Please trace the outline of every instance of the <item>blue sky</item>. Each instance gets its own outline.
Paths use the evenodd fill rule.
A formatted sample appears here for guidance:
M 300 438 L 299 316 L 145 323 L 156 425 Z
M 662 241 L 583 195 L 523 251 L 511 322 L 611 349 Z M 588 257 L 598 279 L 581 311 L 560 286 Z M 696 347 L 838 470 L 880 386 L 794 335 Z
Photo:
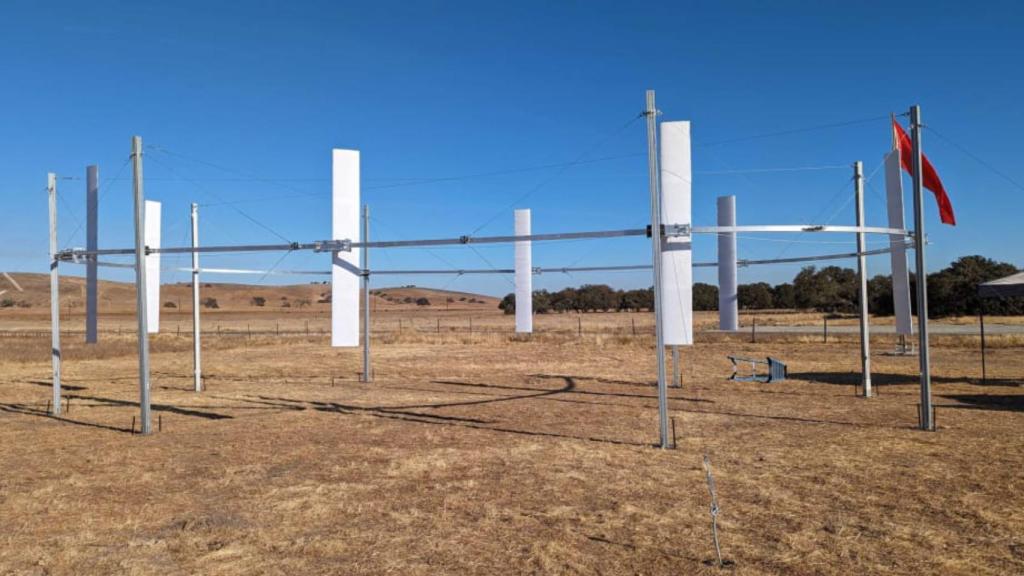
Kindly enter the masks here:
M 533 208 L 535 232 L 637 227 L 648 215 L 644 123 L 636 118 L 648 88 L 656 89 L 664 119 L 694 122 L 694 223 L 713 224 L 715 196 L 736 193 L 740 224 L 822 222 L 853 223 L 850 163 L 861 159 L 871 174 L 891 144 L 885 116 L 920 103 L 927 126 L 925 146 L 951 194 L 960 226 L 942 226 L 930 197 L 927 205 L 930 269 L 975 252 L 1022 266 L 1024 191 L 938 136 L 957 143 L 1017 183 L 1024 182 L 1018 134 L 1024 133 L 1024 44 L 1019 39 L 1024 7 L 1015 2 L 672 2 L 647 4 L 591 2 L 89 2 L 6 1 L 0 8 L 0 147 L 0 270 L 42 272 L 47 266 L 46 172 L 60 173 L 60 245 L 83 246 L 84 165 L 98 163 L 103 184 L 100 247 L 131 245 L 130 169 L 125 166 L 133 133 L 144 137 L 146 195 L 164 202 L 164 245 L 185 243 L 189 202 L 200 202 L 203 244 L 277 242 L 280 238 L 251 220 L 257 220 L 289 240 L 310 241 L 330 236 L 330 148 L 362 150 L 364 197 L 373 211 L 372 235 L 378 239 L 463 235 L 487 223 L 477 234 L 511 233 L 513 206 Z M 647 263 L 650 245 L 640 239 L 534 245 L 535 266 Z M 511 267 L 512 246 L 481 246 L 475 252 L 464 248 L 375 251 L 375 268 Z M 853 237 L 752 235 L 740 239 L 740 257 L 761 258 L 850 251 Z M 418 284 L 500 294 L 511 291 L 511 277 L 468 276 L 459 278 L 390 278 L 381 284 Z M 618 287 L 649 286 L 649 273 L 542 275 L 537 289 L 604 281 Z M 885 224 L 881 172 L 869 182 L 865 206 L 869 224 Z M 799 265 L 742 269 L 741 281 L 788 281 Z M 208 256 L 209 266 L 267 267 L 279 256 Z M 276 264 L 281 269 L 327 268 L 325 256 L 297 252 Z M 695 261 L 715 259 L 713 238 L 695 241 Z M 872 273 L 888 273 L 888 259 L 875 257 L 868 263 Z M 714 281 L 714 270 L 697 270 L 697 281 Z M 802 128 L 865 120 L 819 131 Z M 186 281 L 185 274 L 165 274 L 164 281 Z M 305 278 L 270 277 L 263 282 L 301 281 Z M 586 159 L 572 168 L 542 167 Z M 801 171 L 750 171 L 777 168 L 815 168 Z

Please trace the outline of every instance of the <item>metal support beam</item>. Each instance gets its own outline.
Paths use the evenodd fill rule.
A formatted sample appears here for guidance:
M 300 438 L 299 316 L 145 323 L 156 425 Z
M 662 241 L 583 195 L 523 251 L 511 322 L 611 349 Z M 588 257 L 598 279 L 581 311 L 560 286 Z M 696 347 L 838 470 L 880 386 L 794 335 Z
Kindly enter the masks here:
M 667 389 L 665 359 L 664 328 L 659 317 L 662 298 L 661 290 L 662 284 L 662 234 L 652 233 L 652 254 L 654 289 L 654 308 L 658 381 L 659 441 L 661 449 L 668 449 L 672 447 L 669 429 L 667 406 Z M 649 182 L 651 218 L 651 230 L 661 231 L 660 171 L 658 165 L 657 118 L 658 113 L 655 102 L 655 92 L 649 89 L 646 93 L 646 108 L 644 113 L 647 123 Z
M 140 431 L 143 435 L 151 433 L 150 386 L 149 357 L 147 315 L 146 270 L 145 263 L 146 250 L 145 241 L 145 218 L 143 185 L 142 142 L 141 137 L 133 136 L 132 141 L 131 156 L 133 171 L 134 220 L 135 234 L 135 260 L 138 330 L 140 417 Z
M 86 316 L 85 337 L 86 343 L 95 344 L 98 340 L 98 270 L 96 258 L 92 257 L 87 260 L 86 271 Z M 86 222 L 86 240 L 87 250 L 98 250 L 98 166 L 91 165 L 86 167 L 86 195 L 87 199 Z
M 49 249 L 51 258 L 50 265 L 51 356 L 52 362 L 52 394 L 51 415 L 58 417 L 61 413 L 61 355 L 60 332 L 60 301 L 58 260 L 57 221 L 57 193 L 56 174 L 49 173 L 47 182 L 49 210 Z
M 859 293 L 860 344 L 862 373 L 862 388 L 864 397 L 869 398 L 873 395 L 871 377 L 870 347 L 867 268 L 865 252 L 866 248 L 865 234 L 859 231 L 857 238 Z M 856 225 L 860 227 L 864 226 L 865 217 L 864 212 L 864 184 L 863 163 L 858 161 L 854 163 L 854 172 L 856 211 Z
M 364 330 L 363 361 L 363 369 L 360 381 L 365 382 L 372 382 L 371 349 L 371 305 L 369 259 L 369 249 L 365 247 L 362 251 L 362 283 L 364 304 L 363 305 Z M 362 234 L 364 243 L 369 241 L 369 206 L 364 203 L 362 213 Z
M 919 425 L 922 430 L 934 431 L 933 411 L 932 404 L 928 326 L 927 280 L 924 233 L 924 224 L 921 128 L 921 106 L 913 105 L 910 110 L 912 141 L 914 213 L 915 259 L 915 265 L 919 346 L 920 380 L 920 404 Z
M 507 243 L 522 241 L 550 241 L 648 236 L 650 230 L 644 228 L 614 230 L 479 237 L 462 236 L 457 238 L 411 240 L 354 242 L 350 240 L 324 240 L 304 243 L 206 246 L 197 248 L 182 247 L 151 248 L 149 254 L 224 253 L 311 250 L 317 252 L 348 251 L 355 248 L 396 248 Z M 758 232 L 779 233 L 860 233 L 908 236 L 913 233 L 909 230 L 884 227 L 867 227 L 805 224 L 785 225 L 707 226 L 692 227 L 687 225 L 667 224 L 661 227 L 663 234 L 655 236 L 660 240 L 664 237 L 687 236 L 693 234 L 715 234 Z M 88 256 L 134 255 L 135 249 L 121 248 L 93 250 L 70 249 L 58 253 L 61 260 L 73 260 Z M 752 261 L 739 261 L 743 265 Z
M 192 309 L 193 331 L 194 389 L 197 393 L 202 391 L 201 350 L 200 290 L 200 265 L 198 252 L 192 252 Z M 192 203 L 190 211 L 191 225 L 191 241 L 193 249 L 198 247 L 198 207 L 197 203 Z

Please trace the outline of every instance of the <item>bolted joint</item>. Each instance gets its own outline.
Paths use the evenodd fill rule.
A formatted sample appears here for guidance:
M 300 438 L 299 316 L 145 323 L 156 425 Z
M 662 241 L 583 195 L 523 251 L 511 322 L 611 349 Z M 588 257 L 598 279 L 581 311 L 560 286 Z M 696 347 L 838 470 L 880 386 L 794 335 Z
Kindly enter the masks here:
M 318 241 L 313 243 L 313 251 L 318 253 L 327 252 L 337 252 L 335 251 L 351 252 L 352 246 L 351 240 L 346 239 L 344 240 L 326 240 Z
M 470 243 L 472 239 L 469 235 L 463 235 L 459 237 L 459 242 L 462 244 L 468 244 Z
M 663 236 L 670 237 L 686 236 L 687 237 L 691 236 L 691 224 L 666 224 L 662 226 L 662 232 Z
M 661 237 L 668 237 L 691 236 L 692 231 L 690 224 L 662 224 L 660 227 Z M 651 239 L 652 236 L 652 225 L 646 225 L 646 236 Z

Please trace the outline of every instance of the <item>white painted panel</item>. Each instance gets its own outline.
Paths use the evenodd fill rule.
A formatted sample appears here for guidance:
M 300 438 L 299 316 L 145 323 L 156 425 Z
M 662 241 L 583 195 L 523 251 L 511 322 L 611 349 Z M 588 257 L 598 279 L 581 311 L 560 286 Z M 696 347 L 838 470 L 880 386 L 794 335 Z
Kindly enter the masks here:
M 146 293 L 147 303 L 146 316 L 148 333 L 155 334 L 159 332 L 161 303 L 160 299 L 161 265 L 161 257 L 158 252 L 144 256 L 146 280 Z M 144 204 L 144 239 L 146 247 L 153 249 L 161 248 L 161 202 L 146 200 Z
M 897 235 L 891 235 L 890 239 L 893 300 L 897 333 L 908 335 L 913 334 L 913 325 L 911 315 L 910 290 L 905 238 Z M 901 164 L 899 150 L 894 150 L 885 158 L 885 169 L 887 200 L 888 223 L 890 228 L 905 228 Z
M 360 249 L 353 249 L 349 252 L 341 251 L 333 253 L 332 264 L 332 347 L 355 347 L 359 345 L 359 323 Z M 332 239 L 358 241 L 360 237 L 360 151 L 335 149 L 332 158 Z
M 532 241 L 515 241 L 514 271 L 515 297 L 515 329 L 517 333 L 532 333 L 533 324 L 532 293 Z M 528 208 L 514 211 L 514 231 L 517 236 L 531 234 L 531 212 Z
M 659 303 L 661 312 L 660 316 L 666 345 L 693 345 L 692 314 L 692 248 L 691 237 L 672 237 L 664 239 L 662 255 L 662 284 Z M 662 122 L 660 128 L 661 145 L 660 150 L 661 189 L 661 216 L 663 224 L 691 224 L 691 192 L 692 184 L 690 121 Z

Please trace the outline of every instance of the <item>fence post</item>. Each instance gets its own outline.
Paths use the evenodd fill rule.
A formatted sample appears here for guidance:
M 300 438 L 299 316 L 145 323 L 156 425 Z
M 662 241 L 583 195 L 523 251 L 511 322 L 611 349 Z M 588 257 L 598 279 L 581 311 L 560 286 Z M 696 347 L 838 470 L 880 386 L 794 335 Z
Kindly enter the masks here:
M 826 316 L 824 317 L 823 318 L 823 343 L 827 343 L 828 335 L 828 317 Z
M 986 337 L 984 319 L 984 312 L 979 309 L 980 331 L 982 370 L 982 380 L 983 384 L 987 383 L 986 353 Z
M 756 317 L 753 317 L 752 321 L 751 330 L 751 343 L 756 343 Z

